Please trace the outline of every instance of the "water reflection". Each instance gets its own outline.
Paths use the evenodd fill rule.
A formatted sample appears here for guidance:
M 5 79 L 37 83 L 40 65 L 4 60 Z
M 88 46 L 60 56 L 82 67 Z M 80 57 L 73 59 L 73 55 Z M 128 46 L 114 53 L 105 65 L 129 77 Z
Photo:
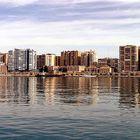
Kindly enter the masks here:
M 95 104 L 96 102 L 96 97 L 98 93 L 98 88 L 95 87 L 98 85 L 98 81 L 97 79 L 93 79 L 75 78 L 38 78 L 37 83 L 38 83 L 37 90 L 38 91 L 42 90 L 43 94 L 44 92 L 45 98 L 47 103 L 55 104 L 56 103 L 64 103 L 81 104 Z
M 98 90 L 97 86 L 98 84 L 98 80 L 94 78 L 93 79 L 79 78 L 73 78 L 69 77 L 69 78 L 56 79 L 58 80 L 57 83 L 58 83 L 56 89 L 57 89 L 57 93 L 56 94 L 60 101 L 61 102 L 68 103 L 85 104 L 96 104 L 96 99 L 98 94 Z
M 1 77 L 0 80 L 0 102 L 13 102 L 17 103 L 22 102 L 26 104 L 30 101 L 30 97 L 31 95 L 33 97 L 35 97 L 31 94 L 36 92 L 33 92 L 35 88 L 35 79 L 33 80 L 32 78 L 20 77 Z M 30 95 L 29 94 L 30 92 Z
M 140 115 L 140 111 L 135 107 L 139 107 L 140 99 L 139 93 L 140 91 L 140 79 L 128 78 L 84 78 L 80 77 L 54 78 L 37 78 L 33 77 L 29 78 L 25 77 L 0 77 L 0 105 L 1 109 L 0 120 L 0 139 L 63 139 L 61 140 L 70 139 L 87 139 L 91 140 L 95 139 L 122 140 L 126 139 L 129 140 L 135 139 L 135 140 L 139 139 L 140 123 L 139 124 Z
M 56 104 L 60 104 L 83 105 L 95 105 L 99 104 L 104 103 L 104 104 L 109 103 L 112 105 L 115 104 L 119 104 L 120 107 L 129 107 L 127 108 L 134 107 L 140 107 L 140 79 L 138 78 L 81 78 L 76 77 L 58 78 L 41 78 L 29 77 L 31 78 L 25 77 L 1 77 L 0 80 L 0 102 L 14 103 L 19 104 L 23 104 L 27 105 L 34 104 L 39 104 L 44 105 L 48 104 L 52 105 Z
M 140 78 L 121 78 L 120 81 L 120 100 L 119 100 L 121 107 L 127 108 L 134 107 L 140 107 Z
M 96 100 L 98 96 L 98 79 L 92 78 L 94 79 L 82 78 L 40 78 L 14 77 L 1 77 L 0 80 L 0 102 L 10 102 L 28 104 L 36 104 L 34 103 L 41 104 L 47 104 L 64 103 L 83 104 L 96 104 Z

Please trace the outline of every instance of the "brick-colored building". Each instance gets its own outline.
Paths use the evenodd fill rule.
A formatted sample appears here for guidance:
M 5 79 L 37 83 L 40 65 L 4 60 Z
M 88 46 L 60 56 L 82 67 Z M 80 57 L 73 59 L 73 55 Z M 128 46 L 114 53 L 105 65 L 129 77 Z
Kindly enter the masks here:
M 101 67 L 109 65 L 108 64 L 108 59 L 106 58 L 102 58 L 98 59 L 98 67 Z
M 38 55 L 37 58 L 37 68 L 40 69 L 46 66 L 55 66 L 56 64 L 56 58 L 55 54 L 41 54 L 43 55 Z
M 37 69 L 40 69 L 44 67 L 45 65 L 45 54 L 41 54 L 43 55 L 38 55 L 37 58 Z
M 102 74 L 108 74 L 112 73 L 112 68 L 108 66 L 103 66 L 99 68 L 99 73 Z
M 0 63 L 0 74 L 7 74 L 7 65 L 3 63 Z
M 56 56 L 55 59 L 55 66 L 60 66 L 60 56 Z
M 138 49 L 138 71 L 140 71 L 140 46 Z
M 67 72 L 84 72 L 86 67 L 84 66 L 67 66 Z
M 8 62 L 8 54 L 6 53 L 0 53 L 0 62 L 6 64 L 7 66 Z
M 123 73 L 124 70 L 124 72 L 137 71 L 138 69 L 138 50 L 137 46 L 131 45 L 127 45 L 125 46 L 120 46 L 119 50 L 120 64 L 120 69 Z
M 119 70 L 119 59 L 117 58 L 100 58 L 102 59 L 98 59 L 98 67 L 100 68 L 101 67 L 108 66 L 112 68 L 113 72 L 118 72 Z
M 62 66 L 71 66 L 80 65 L 81 53 L 82 52 L 76 51 L 63 51 L 62 53 L 61 51 L 60 64 Z

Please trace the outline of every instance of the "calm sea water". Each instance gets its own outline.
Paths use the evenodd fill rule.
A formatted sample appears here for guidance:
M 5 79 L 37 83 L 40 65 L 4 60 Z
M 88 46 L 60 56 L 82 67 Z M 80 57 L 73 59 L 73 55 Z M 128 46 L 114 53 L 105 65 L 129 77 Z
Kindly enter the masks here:
M 24 140 L 140 140 L 140 78 L 118 78 L 114 79 L 108 78 L 78 78 L 74 77 L 60 78 L 42 78 L 8 77 L 1 77 L 0 80 L 0 140 L 9 139 L 13 140 L 17 139 Z

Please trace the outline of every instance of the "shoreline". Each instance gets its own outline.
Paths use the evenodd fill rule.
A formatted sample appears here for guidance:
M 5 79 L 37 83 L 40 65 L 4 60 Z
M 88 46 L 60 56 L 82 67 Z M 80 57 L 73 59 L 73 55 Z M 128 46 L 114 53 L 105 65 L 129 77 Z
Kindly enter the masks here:
M 126 74 L 124 75 L 116 74 L 118 75 L 113 74 L 115 75 L 102 75 L 96 74 L 90 76 L 92 77 L 88 76 L 90 77 L 85 77 L 84 74 L 79 75 L 73 74 L 74 75 L 64 74 L 48 74 L 42 75 L 38 73 L 35 74 L 29 73 L 24 74 L 26 73 L 22 74 L 24 73 L 9 73 L 7 74 L 0 74 L 0 77 L 47 77 L 45 78 L 50 77 L 78 77 L 93 78 L 140 78 L 140 75 L 131 75 L 127 74 L 126 76 Z

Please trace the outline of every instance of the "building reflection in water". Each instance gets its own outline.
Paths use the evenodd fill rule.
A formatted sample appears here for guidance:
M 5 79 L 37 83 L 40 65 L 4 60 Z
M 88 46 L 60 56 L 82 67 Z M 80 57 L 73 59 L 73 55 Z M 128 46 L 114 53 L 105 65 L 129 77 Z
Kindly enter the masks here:
M 120 98 L 119 103 L 120 101 L 120 106 L 123 107 L 123 106 L 126 107 L 130 108 L 131 107 L 140 107 L 140 78 L 121 78 L 120 81 Z
M 92 78 L 75 78 L 71 77 L 73 78 L 36 78 L 36 85 L 32 86 L 37 88 L 35 89 L 33 93 L 32 91 L 32 101 L 42 104 L 41 103 L 51 104 L 51 105 L 59 103 L 61 104 L 65 103 L 82 104 L 96 104 L 96 102 L 98 98 L 98 79 Z M 31 91 L 28 92 L 31 93 Z M 30 85 L 29 86 L 30 88 Z
M 18 101 L 28 103 L 29 99 L 28 94 L 28 78 L 10 77 L 1 77 L 0 80 L 0 90 L 1 88 L 0 95 L 0 101 L 7 102 L 20 102 Z
M 43 78 L 29 77 L 31 78 L 25 77 L 1 77 L 0 80 L 0 102 L 10 102 L 24 104 L 51 104 L 51 105 L 59 103 L 60 104 L 67 104 L 92 105 L 96 105 L 98 101 L 102 101 L 114 99 L 112 102 L 114 101 L 118 102 L 121 107 L 140 107 L 140 85 L 140 79 L 138 78 L 118 78 L 114 79 L 110 78 L 87 78 L 77 77 L 55 78 Z
M 7 90 L 7 85 L 8 87 L 7 82 L 7 77 L 1 77 L 0 80 L 0 101 L 3 102 L 5 101 L 5 98 L 6 100 L 8 95 Z
M 59 103 L 73 104 L 86 105 L 96 105 L 97 102 L 99 98 L 99 93 L 105 93 L 112 92 L 112 87 L 113 85 L 118 86 L 117 83 L 116 79 L 115 81 L 110 78 L 88 78 L 76 77 L 56 78 L 43 78 L 29 77 L 31 78 L 25 77 L 1 77 L 0 80 L 0 101 L 3 102 L 10 102 L 28 104 L 51 104 L 51 105 Z
M 37 78 L 35 77 L 32 77 L 28 78 L 28 95 L 30 99 L 30 104 L 34 104 L 37 103 L 37 93 L 36 89 L 37 83 Z
M 36 93 L 35 90 L 36 84 L 35 84 L 36 79 L 35 78 L 19 77 L 1 77 L 0 80 L 0 102 L 13 102 L 18 103 L 29 104 L 29 102 L 33 102 L 34 101 L 35 93 Z
M 98 84 L 98 80 L 94 78 L 76 78 L 70 77 L 68 78 L 45 78 L 45 92 L 46 100 L 47 102 L 52 104 L 57 103 L 65 103 L 88 104 L 95 104 L 96 102 L 96 97 L 98 93 L 98 89 L 97 86 Z
M 57 90 L 57 85 L 59 81 L 58 82 L 57 78 L 46 78 L 44 79 L 45 85 L 45 93 L 46 103 L 51 104 L 53 105 L 56 101 L 55 102 L 56 98 L 55 100 L 56 96 L 55 98 Z
M 116 97 L 116 94 L 120 93 L 119 92 L 119 82 L 118 78 L 113 78 L 105 77 L 101 77 L 103 78 L 98 78 L 98 92 L 100 96 L 101 97 L 105 99 L 106 98 L 111 97 L 109 98 L 113 97 Z

